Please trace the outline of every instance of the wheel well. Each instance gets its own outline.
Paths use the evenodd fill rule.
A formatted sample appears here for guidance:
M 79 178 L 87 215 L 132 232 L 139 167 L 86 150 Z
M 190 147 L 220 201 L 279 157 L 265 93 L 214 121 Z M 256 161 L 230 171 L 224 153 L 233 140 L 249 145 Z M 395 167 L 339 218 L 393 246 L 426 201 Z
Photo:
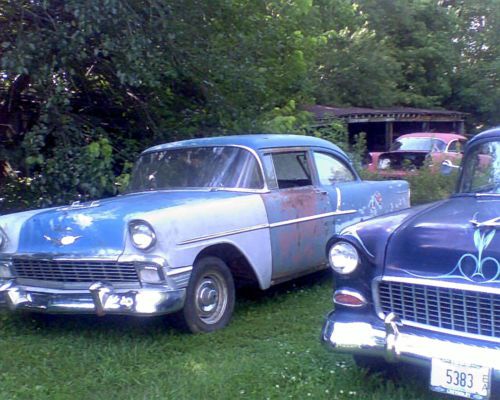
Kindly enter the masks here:
M 236 287 L 251 286 L 258 285 L 258 279 L 250 263 L 240 250 L 233 245 L 225 243 L 210 246 L 201 251 L 196 258 L 195 262 L 200 259 L 206 256 L 211 256 L 218 257 L 226 263 L 232 273 Z

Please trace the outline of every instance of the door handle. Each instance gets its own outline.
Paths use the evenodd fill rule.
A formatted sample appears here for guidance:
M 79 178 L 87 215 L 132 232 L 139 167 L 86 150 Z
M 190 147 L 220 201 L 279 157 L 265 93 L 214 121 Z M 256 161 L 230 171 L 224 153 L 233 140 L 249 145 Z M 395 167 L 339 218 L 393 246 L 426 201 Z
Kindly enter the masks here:
M 314 191 L 315 193 L 320 194 L 326 195 L 327 193 L 327 191 L 323 189 L 315 188 Z

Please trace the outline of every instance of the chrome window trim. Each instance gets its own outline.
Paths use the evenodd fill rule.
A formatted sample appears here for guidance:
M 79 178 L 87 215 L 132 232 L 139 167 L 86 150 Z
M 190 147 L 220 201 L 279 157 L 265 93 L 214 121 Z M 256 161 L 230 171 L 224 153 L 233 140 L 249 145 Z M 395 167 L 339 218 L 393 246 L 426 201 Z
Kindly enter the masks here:
M 262 150 L 261 148 L 262 156 L 275 154 L 305 152 L 307 164 L 311 175 L 310 179 L 311 183 L 307 185 L 287 188 L 278 188 L 277 175 L 276 178 L 276 183 L 277 187 L 273 190 L 279 191 L 298 190 L 296 189 L 309 188 L 319 186 L 316 181 L 317 179 L 317 175 L 316 168 L 312 159 L 311 151 L 311 147 L 308 146 L 304 147 L 297 146 L 295 147 L 263 148 Z M 276 169 L 274 164 L 274 160 L 271 156 L 271 160 L 275 174 L 276 176 Z M 264 175 L 264 179 L 266 180 L 266 175 Z M 266 186 L 267 188 L 267 181 Z
M 492 294 L 500 294 L 500 289 L 490 288 L 479 288 L 487 290 L 478 290 L 477 285 L 465 284 L 461 284 L 453 282 L 437 281 L 439 282 L 429 282 L 429 280 L 420 278 L 402 277 L 395 277 L 377 276 L 372 281 L 372 295 L 376 314 L 381 320 L 385 320 L 386 316 L 381 307 L 378 287 L 381 282 L 390 282 L 416 284 L 453 289 L 466 290 L 483 293 Z M 401 319 L 404 325 L 435 332 L 449 334 L 455 336 L 482 340 L 490 342 L 500 343 L 500 338 L 458 331 L 450 329 L 442 328 Z
M 320 214 L 299 218 L 268 224 L 269 223 L 256 225 L 244 228 L 220 232 L 203 236 L 182 241 L 176 244 L 179 245 L 185 245 L 195 243 L 201 241 L 214 239 L 232 235 L 254 231 L 256 230 L 273 228 L 297 223 L 305 222 L 317 219 L 320 219 L 332 216 L 341 215 L 351 214 L 357 212 L 357 210 L 337 210 L 337 211 Z
M 314 166 L 316 174 L 317 182 L 318 186 L 323 186 L 321 187 L 329 186 L 333 186 L 338 183 L 346 183 L 359 182 L 360 178 L 354 169 L 351 163 L 348 162 L 337 154 L 336 153 L 319 148 L 311 148 L 312 155 L 312 159 Z M 330 184 L 322 184 L 320 179 L 319 172 L 316 161 L 315 154 L 320 154 L 328 156 L 336 160 L 345 168 L 351 173 L 353 179 L 348 181 L 335 182 Z

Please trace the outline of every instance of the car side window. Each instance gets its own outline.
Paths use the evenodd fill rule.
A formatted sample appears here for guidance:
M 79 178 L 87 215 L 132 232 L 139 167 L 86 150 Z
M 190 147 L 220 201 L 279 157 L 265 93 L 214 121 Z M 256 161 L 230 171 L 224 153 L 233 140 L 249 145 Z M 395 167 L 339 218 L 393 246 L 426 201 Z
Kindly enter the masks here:
M 331 185 L 340 182 L 348 182 L 356 180 L 356 176 L 352 172 L 348 166 L 343 162 L 332 155 L 320 152 L 314 152 L 314 158 L 321 186 L 322 185 Z
M 451 142 L 448 147 L 448 152 L 452 152 L 457 153 L 463 152 L 463 147 L 464 143 L 462 141 L 456 140 L 452 142 Z
M 277 185 L 279 189 L 308 186 L 312 185 L 312 181 L 311 174 L 307 158 L 307 153 L 304 151 L 295 151 L 291 152 L 287 152 L 271 153 Z

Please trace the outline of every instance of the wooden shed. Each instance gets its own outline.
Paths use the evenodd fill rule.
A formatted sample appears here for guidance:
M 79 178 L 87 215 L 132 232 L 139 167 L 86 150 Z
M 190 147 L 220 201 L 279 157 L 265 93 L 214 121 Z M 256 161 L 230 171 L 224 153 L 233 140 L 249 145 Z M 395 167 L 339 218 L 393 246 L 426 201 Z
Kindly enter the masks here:
M 425 109 L 402 107 L 397 107 L 378 109 L 352 107 L 346 108 L 318 105 L 309 105 L 302 108 L 315 116 L 315 126 L 326 126 L 334 119 L 342 119 L 347 123 L 349 134 L 351 138 L 363 131 L 367 134 L 367 146 L 369 151 L 386 151 L 394 139 L 403 134 L 417 132 L 436 132 L 464 134 L 464 122 L 466 114 L 457 111 Z

